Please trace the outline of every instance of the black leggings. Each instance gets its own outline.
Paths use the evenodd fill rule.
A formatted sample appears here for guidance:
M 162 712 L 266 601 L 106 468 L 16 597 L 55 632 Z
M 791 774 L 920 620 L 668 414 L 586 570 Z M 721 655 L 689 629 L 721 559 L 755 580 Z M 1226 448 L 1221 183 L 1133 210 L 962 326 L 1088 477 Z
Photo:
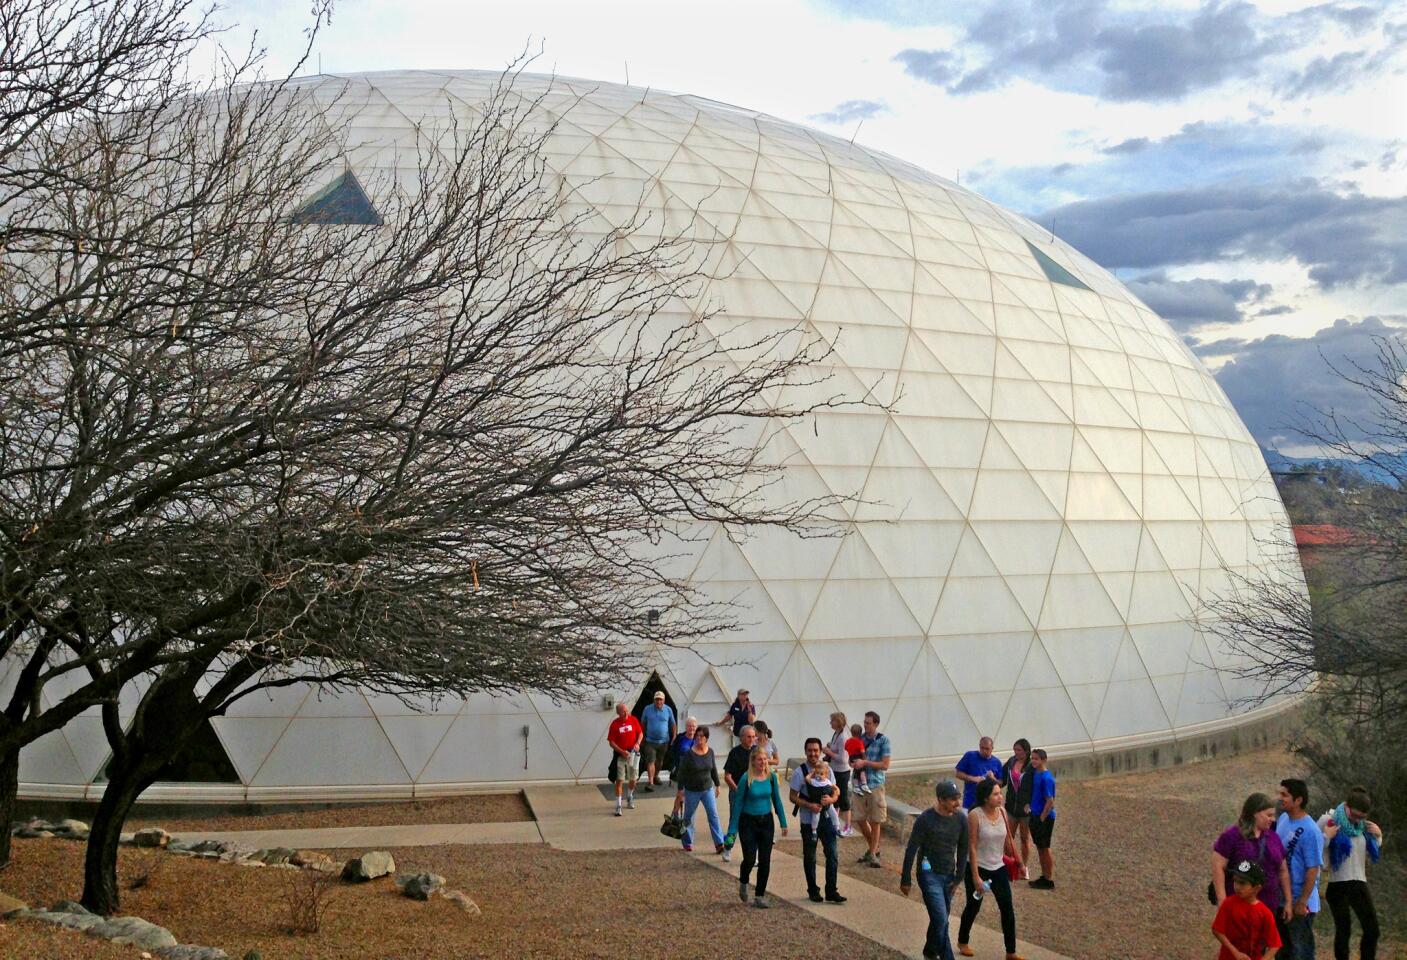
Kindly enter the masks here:
M 1352 923 L 1350 913 L 1356 914 L 1361 930 L 1359 953 L 1360 960 L 1375 960 L 1379 929 L 1375 909 L 1367 883 L 1363 881 L 1337 881 L 1326 884 L 1326 899 L 1334 924 L 1334 950 L 1335 960 L 1349 960 L 1349 947 Z
M 1009 879 L 1006 871 L 1003 867 L 992 870 L 979 868 L 980 877 L 990 883 L 991 889 L 990 895 L 995 897 L 1000 911 L 1001 925 L 1007 954 L 1016 953 L 1016 921 Z M 967 944 L 972 927 L 985 899 L 979 899 L 974 896 L 975 889 L 970 870 L 964 871 L 966 902 L 961 918 L 958 939 L 959 944 Z
M 764 815 L 753 815 L 742 813 L 739 818 L 738 834 L 743 850 L 739 878 L 742 883 L 748 882 L 755 863 L 757 870 L 755 893 L 759 897 L 765 894 L 770 870 L 770 863 L 774 834 L 774 821 L 771 812 Z

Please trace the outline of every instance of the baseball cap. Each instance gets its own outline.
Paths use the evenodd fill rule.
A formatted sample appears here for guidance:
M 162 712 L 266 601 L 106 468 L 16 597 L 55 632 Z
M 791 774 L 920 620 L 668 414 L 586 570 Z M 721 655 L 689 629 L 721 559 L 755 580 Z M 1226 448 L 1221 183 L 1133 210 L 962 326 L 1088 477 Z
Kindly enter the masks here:
M 653 699 L 658 700 L 665 699 L 666 695 L 661 691 L 657 691 L 654 695 Z
M 961 796 L 961 791 L 956 783 L 950 779 L 945 779 L 940 781 L 936 785 L 935 791 L 937 799 L 953 799 Z
M 1263 885 L 1265 880 L 1263 868 L 1258 863 L 1248 860 L 1242 860 L 1235 864 L 1233 870 L 1233 877 L 1247 882 L 1253 885 Z

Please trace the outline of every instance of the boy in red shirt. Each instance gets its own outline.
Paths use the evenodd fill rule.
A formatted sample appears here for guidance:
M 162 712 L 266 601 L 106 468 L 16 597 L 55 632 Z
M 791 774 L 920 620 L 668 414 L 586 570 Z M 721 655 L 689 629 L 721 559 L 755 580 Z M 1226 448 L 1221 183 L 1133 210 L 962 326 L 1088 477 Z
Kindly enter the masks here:
M 1260 960 L 1280 947 L 1281 943 L 1272 912 L 1257 897 L 1265 880 L 1263 871 L 1259 864 L 1248 860 L 1241 860 L 1235 867 L 1233 874 L 1234 895 L 1226 897 L 1220 906 L 1212 925 L 1212 931 L 1221 945 L 1217 960 Z
M 851 761 L 865 758 L 865 745 L 861 736 L 863 729 L 860 724 L 852 724 L 850 728 L 850 736 L 842 747 Z M 852 767 L 852 785 L 855 793 L 863 795 L 869 793 L 867 772 L 863 769 L 856 769 Z

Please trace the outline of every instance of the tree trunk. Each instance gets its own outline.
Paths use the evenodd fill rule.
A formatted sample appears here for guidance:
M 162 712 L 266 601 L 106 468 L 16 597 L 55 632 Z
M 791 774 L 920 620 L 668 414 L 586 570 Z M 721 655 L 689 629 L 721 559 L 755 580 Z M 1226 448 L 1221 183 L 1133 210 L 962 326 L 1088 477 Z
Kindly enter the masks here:
M 19 771 L 19 749 L 0 754 L 0 868 L 8 866 L 12 855 L 12 840 L 10 832 L 16 805 Z
M 117 879 L 117 859 L 122 828 L 135 800 L 151 781 L 139 779 L 132 770 L 118 770 L 115 764 L 110 771 L 110 780 L 91 822 L 84 863 L 84 886 L 80 903 L 92 912 L 104 916 L 112 915 L 120 906 Z

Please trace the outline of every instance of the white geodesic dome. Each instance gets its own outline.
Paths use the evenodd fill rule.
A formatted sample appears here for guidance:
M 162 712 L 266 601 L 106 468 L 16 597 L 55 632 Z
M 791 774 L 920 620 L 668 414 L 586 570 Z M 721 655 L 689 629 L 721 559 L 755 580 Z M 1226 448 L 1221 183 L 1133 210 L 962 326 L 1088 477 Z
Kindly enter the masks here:
M 705 321 L 714 330 L 804 324 L 834 346 L 834 389 L 873 395 L 892 409 L 850 408 L 767 429 L 767 453 L 785 464 L 785 495 L 859 494 L 844 537 L 825 540 L 712 531 L 690 560 L 692 580 L 745 605 L 748 627 L 689 652 L 662 653 L 656 671 L 681 711 L 716 721 L 737 687 L 747 687 L 788 752 L 797 753 L 803 736 L 825 732 L 830 711 L 881 713 L 898 768 L 944 765 L 987 733 L 1004 745 L 1021 736 L 1062 753 L 1169 739 L 1247 719 L 1230 705 L 1244 691 L 1188 618 L 1231 574 L 1286 562 L 1266 545 L 1287 535 L 1284 511 L 1259 450 L 1220 388 L 1171 328 L 1104 270 L 1033 223 L 915 166 L 794 124 L 696 97 L 572 79 L 520 76 L 514 90 L 560 123 L 546 150 L 549 170 L 603 226 L 621 222 L 638 208 L 697 213 L 701 233 L 717 241 L 719 276 L 706 293 L 723 312 Z M 158 788 L 151 795 L 236 796 L 258 799 L 445 793 L 490 783 L 600 779 L 608 762 L 603 701 L 565 706 L 532 694 L 408 706 L 393 698 L 289 688 L 246 698 L 212 725 L 240 780 L 224 787 Z M 416 168 L 417 132 L 471 119 L 500 77 L 487 72 L 411 72 L 311 78 L 301 83 L 350 127 L 351 170 L 364 182 Z M 99 718 L 85 715 L 22 753 L 24 793 L 71 794 L 89 791 L 107 758 Z M 633 703 L 648 677 L 617 693 Z M 1292 562 L 1277 574 L 1302 582 Z

